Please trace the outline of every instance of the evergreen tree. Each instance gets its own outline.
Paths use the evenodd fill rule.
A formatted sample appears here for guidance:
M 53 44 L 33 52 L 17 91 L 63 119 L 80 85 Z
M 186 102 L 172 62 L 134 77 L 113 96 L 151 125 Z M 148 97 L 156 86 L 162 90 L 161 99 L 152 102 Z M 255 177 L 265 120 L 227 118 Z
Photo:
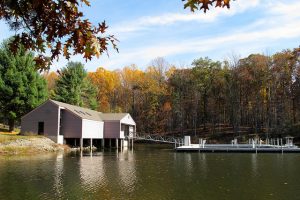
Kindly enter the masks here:
M 1 46 L 0 51 L 0 110 L 6 120 L 7 118 L 9 125 L 9 130 L 13 131 L 16 120 L 19 120 L 21 116 L 25 114 L 43 102 L 47 97 L 46 82 L 37 71 L 33 53 L 26 51 L 23 47 L 19 47 L 19 48 L 16 54 L 14 54 L 9 50 L 9 46 L 8 42 L 4 42 Z
M 97 105 L 96 96 L 96 90 L 87 76 L 87 73 L 85 69 L 83 64 L 79 62 L 69 62 L 66 67 L 61 70 L 60 75 L 56 83 L 56 87 L 54 93 L 53 99 L 74 105 L 86 107 L 93 109 L 96 109 Z

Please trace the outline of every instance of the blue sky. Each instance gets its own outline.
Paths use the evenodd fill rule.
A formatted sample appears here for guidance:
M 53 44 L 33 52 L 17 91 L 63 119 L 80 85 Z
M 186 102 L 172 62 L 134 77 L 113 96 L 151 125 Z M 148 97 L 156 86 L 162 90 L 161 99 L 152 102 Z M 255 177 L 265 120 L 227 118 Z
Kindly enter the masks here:
M 120 41 L 118 44 L 120 54 L 111 49 L 109 58 L 105 55 L 98 59 L 96 58 L 86 63 L 81 56 L 73 56 L 70 60 L 84 62 L 88 71 L 93 71 L 100 66 L 110 70 L 119 69 L 132 64 L 136 64 L 141 69 L 145 69 L 154 58 L 163 57 L 170 63 L 180 67 L 189 66 L 194 59 L 207 56 L 215 60 L 231 59 L 233 55 L 243 57 L 247 56 L 252 53 L 258 53 L 271 54 L 284 49 L 298 47 L 300 44 L 300 0 L 289 0 L 287 5 L 286 0 L 237 0 L 232 2 L 231 9 L 227 9 L 213 8 L 205 14 L 201 12 L 192 13 L 183 9 L 183 2 L 179 0 L 128 0 L 124 1 L 116 0 L 90 0 L 92 7 L 83 7 L 82 9 L 87 17 L 95 24 L 104 20 L 109 24 L 109 33 L 114 34 Z M 1 26 L 0 40 L 7 38 L 11 33 L 2 21 Z M 52 71 L 62 67 L 68 62 L 62 56 L 58 62 L 53 62 Z

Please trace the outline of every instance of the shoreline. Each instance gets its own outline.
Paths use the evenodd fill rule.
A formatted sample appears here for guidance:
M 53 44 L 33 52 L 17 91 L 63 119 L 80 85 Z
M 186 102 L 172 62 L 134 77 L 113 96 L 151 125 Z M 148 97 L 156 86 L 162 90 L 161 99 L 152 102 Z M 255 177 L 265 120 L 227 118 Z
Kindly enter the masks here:
M 0 156 L 3 155 L 28 155 L 39 154 L 55 152 L 67 152 L 71 149 L 66 145 L 60 145 L 55 143 L 51 140 L 48 138 L 41 136 L 32 136 L 10 135 L 0 135 Z

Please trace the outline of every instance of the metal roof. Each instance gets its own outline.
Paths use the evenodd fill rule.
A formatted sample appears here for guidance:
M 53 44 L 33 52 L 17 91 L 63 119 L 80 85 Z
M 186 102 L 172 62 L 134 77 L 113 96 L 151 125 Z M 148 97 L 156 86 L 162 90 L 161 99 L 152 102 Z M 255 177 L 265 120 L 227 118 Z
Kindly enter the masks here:
M 107 121 L 111 121 L 109 120 L 114 121 L 120 120 L 119 121 L 123 119 L 124 117 L 128 115 L 128 113 L 100 113 L 100 118 L 101 116 L 102 120 Z
M 96 111 L 90 109 L 77 106 L 76 106 L 69 104 L 53 100 L 49 100 L 52 102 L 57 105 L 66 109 L 70 111 L 76 115 L 83 119 L 87 119 L 97 121 L 103 121 L 100 116 L 100 113 Z
M 76 115 L 83 119 L 87 119 L 97 121 L 119 121 L 129 114 L 130 113 L 103 113 L 93 110 L 90 109 L 77 106 L 53 100 L 48 100 L 50 101 L 57 105 L 66 109 L 70 111 Z

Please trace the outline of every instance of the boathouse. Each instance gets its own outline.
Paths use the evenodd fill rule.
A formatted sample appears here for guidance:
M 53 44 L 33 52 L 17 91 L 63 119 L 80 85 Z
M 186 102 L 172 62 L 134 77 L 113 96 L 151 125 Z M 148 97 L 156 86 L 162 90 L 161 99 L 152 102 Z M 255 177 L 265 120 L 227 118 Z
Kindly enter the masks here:
M 94 141 L 104 146 L 105 139 L 109 139 L 109 146 L 113 145 L 111 139 L 114 139 L 114 144 L 117 148 L 119 144 L 124 146 L 124 139 L 132 138 L 136 129 L 136 125 L 129 113 L 103 113 L 88 109 L 52 100 L 48 100 L 21 118 L 21 133 L 30 132 L 35 133 L 39 135 L 43 135 L 60 144 L 67 144 L 65 143 L 81 146 L 85 143 L 92 145 Z M 125 140 L 125 145 L 128 144 Z
M 130 141 L 128 140 L 123 140 L 126 138 L 130 139 L 134 136 L 136 124 L 132 117 L 131 117 L 129 113 L 100 113 L 100 116 L 104 123 L 104 138 L 108 143 L 109 141 L 109 146 L 112 146 L 113 141 L 115 146 L 118 146 L 120 141 L 122 144 L 120 145 L 124 146 L 128 146 Z

